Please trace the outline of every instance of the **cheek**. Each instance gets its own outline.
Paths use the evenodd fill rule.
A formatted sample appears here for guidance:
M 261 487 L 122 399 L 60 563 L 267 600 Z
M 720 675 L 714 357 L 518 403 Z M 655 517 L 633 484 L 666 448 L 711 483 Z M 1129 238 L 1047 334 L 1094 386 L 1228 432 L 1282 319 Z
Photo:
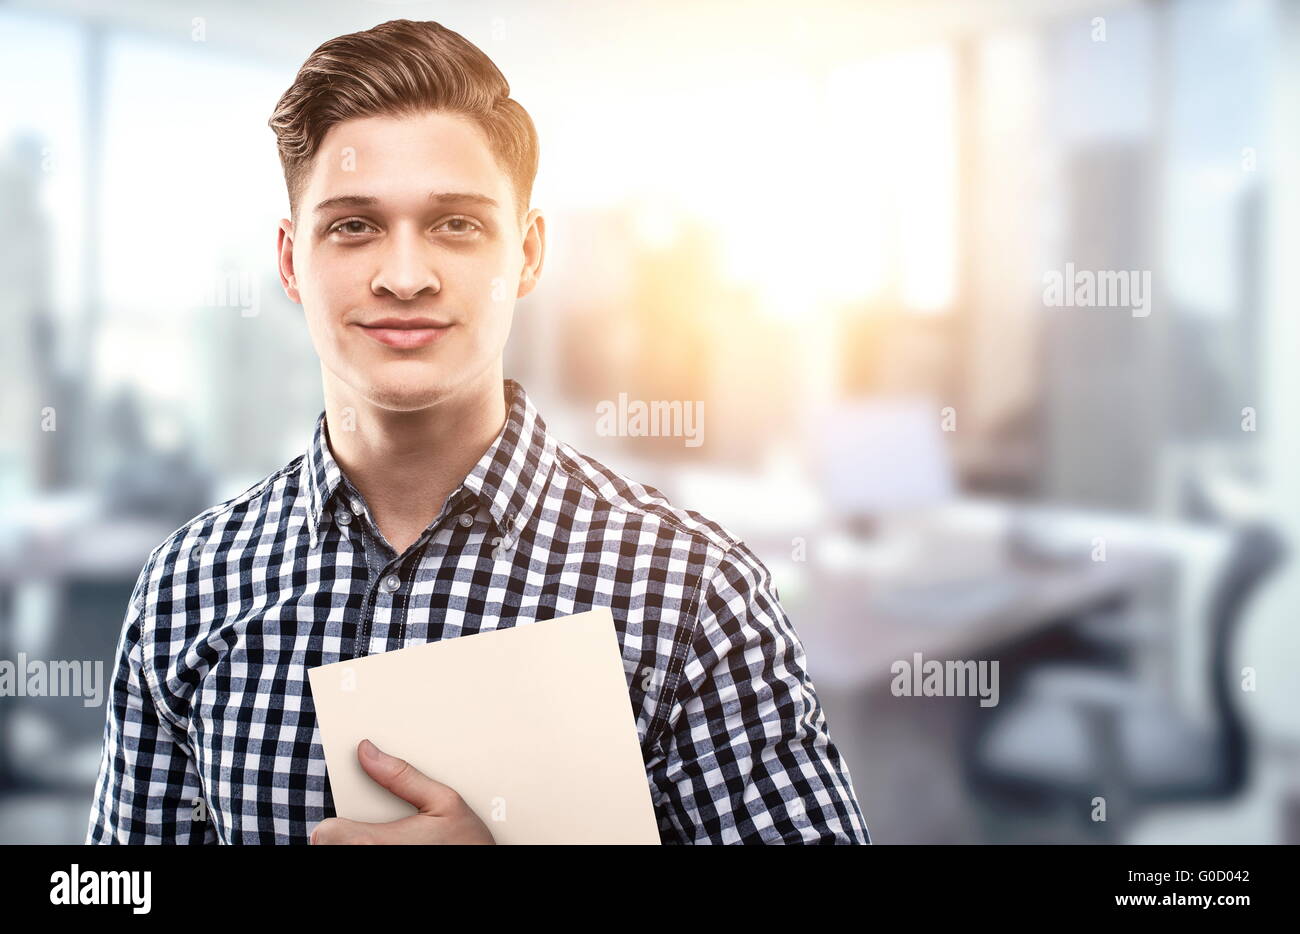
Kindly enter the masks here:
M 364 278 L 359 286 L 357 277 L 360 273 L 350 268 L 350 264 L 345 260 L 318 262 L 312 265 L 310 274 L 302 293 L 305 306 L 310 309 L 308 317 L 315 320 L 317 326 L 323 329 L 338 321 L 345 311 L 359 303 L 359 291 L 369 280 Z
M 477 309 L 486 312 L 498 305 L 502 297 L 513 296 L 518 283 L 518 273 L 523 257 L 516 257 L 508 244 L 497 243 L 485 246 L 481 252 L 461 258 L 450 258 L 443 270 L 444 284 L 458 291 Z
M 449 257 L 437 267 L 443 291 L 442 299 L 452 299 L 475 317 L 481 317 L 491 302 L 492 283 L 499 274 L 496 263 L 487 258 Z
M 314 275 L 300 287 L 305 321 L 314 346 L 322 356 L 334 356 L 344 339 L 339 322 L 348 301 L 339 281 L 338 269 L 331 269 L 332 275 Z
M 349 300 L 349 296 L 368 286 L 370 280 L 353 257 L 344 255 L 318 258 L 313 267 L 316 298 L 328 308 L 336 308 Z

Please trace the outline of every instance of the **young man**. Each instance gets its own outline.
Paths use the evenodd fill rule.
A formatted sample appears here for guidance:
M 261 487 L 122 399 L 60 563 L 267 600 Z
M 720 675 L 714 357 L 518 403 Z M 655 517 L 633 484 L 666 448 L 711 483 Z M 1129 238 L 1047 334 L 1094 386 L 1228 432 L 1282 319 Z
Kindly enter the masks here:
M 359 762 L 374 780 L 417 807 L 416 815 L 388 824 L 363 824 L 335 818 L 306 672 L 321 664 L 610 606 L 614 617 L 661 839 L 673 842 L 870 842 L 844 762 L 832 741 L 799 642 L 763 563 L 724 529 L 554 439 L 520 384 L 503 378 L 502 358 L 516 301 L 535 287 L 543 265 L 546 227 L 540 211 L 528 209 L 539 154 L 535 128 L 493 63 L 471 42 L 435 23 L 396 21 L 328 42 L 312 53 L 271 117 L 289 190 L 291 219 L 280 222 L 279 269 L 287 296 L 301 305 L 321 366 L 325 404 L 307 452 L 242 494 L 195 517 L 150 553 L 124 621 L 88 843 L 491 843 L 490 828 L 448 787 L 363 742 Z

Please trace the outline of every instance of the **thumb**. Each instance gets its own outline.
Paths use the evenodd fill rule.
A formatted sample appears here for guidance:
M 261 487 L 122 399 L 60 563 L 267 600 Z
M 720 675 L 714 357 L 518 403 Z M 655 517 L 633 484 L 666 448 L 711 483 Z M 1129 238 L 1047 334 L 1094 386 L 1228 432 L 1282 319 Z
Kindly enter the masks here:
M 425 813 L 437 815 L 448 809 L 456 794 L 451 788 L 425 775 L 407 761 L 384 753 L 366 738 L 358 745 L 358 758 L 363 768 L 370 777 L 380 785 Z

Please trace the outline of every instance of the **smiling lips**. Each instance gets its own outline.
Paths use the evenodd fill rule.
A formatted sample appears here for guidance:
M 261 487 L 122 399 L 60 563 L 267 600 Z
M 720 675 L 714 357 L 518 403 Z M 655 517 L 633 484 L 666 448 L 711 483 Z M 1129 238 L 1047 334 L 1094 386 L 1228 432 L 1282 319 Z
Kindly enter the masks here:
M 425 346 L 438 340 L 448 333 L 453 325 L 447 322 L 425 317 L 402 318 L 388 317 L 359 325 L 367 335 L 388 346 L 400 349 L 410 349 Z

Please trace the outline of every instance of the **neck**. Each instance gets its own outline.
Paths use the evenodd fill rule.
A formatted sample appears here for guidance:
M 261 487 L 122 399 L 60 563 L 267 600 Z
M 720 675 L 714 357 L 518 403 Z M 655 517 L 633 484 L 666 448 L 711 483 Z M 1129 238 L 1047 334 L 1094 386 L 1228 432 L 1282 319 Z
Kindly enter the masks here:
M 378 407 L 323 371 L 329 447 L 340 468 L 365 499 L 380 531 L 399 555 L 404 552 L 439 514 L 446 499 L 459 485 L 499 434 L 507 417 L 500 367 L 490 368 L 482 381 L 419 411 L 403 412 Z

